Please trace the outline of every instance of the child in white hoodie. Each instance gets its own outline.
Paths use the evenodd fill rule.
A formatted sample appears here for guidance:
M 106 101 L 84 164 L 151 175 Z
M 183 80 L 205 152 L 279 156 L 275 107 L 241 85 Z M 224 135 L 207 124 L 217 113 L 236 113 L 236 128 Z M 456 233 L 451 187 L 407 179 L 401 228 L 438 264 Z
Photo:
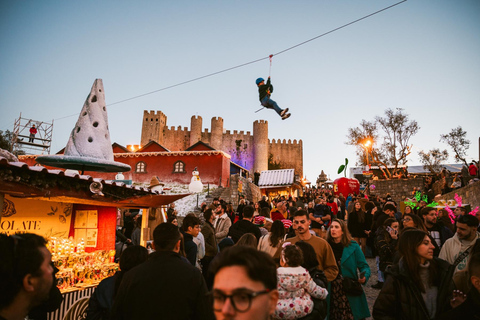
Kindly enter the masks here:
M 274 316 L 277 319 L 295 319 L 303 317 L 309 314 L 313 311 L 313 303 L 312 296 L 321 299 L 326 299 L 328 294 L 327 290 L 315 284 L 309 273 L 305 268 L 301 267 L 303 260 L 303 255 L 301 250 L 296 246 L 286 241 L 283 246 L 280 262 L 281 267 L 277 269 L 278 286 L 279 296 Z

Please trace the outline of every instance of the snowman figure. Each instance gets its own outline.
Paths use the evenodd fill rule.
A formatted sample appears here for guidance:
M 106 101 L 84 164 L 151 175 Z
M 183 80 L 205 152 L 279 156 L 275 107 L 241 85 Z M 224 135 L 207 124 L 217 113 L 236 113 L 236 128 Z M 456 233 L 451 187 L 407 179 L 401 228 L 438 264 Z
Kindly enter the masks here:
M 199 176 L 199 171 L 198 173 L 197 168 L 196 166 L 192 173 L 192 176 L 191 181 L 189 185 L 189 191 L 195 193 L 201 192 L 203 189 L 203 185 Z

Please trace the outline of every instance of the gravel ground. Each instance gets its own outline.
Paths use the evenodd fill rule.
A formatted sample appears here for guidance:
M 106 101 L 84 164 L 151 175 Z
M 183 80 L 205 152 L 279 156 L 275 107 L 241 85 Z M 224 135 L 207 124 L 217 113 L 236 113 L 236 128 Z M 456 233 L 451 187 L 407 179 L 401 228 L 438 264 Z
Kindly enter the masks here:
M 372 285 L 377 283 L 377 271 L 376 267 L 375 258 L 366 258 L 368 264 L 369 264 L 371 271 L 371 276 L 367 284 L 364 288 L 364 289 L 369 307 L 371 313 L 372 311 L 373 305 L 380 291 L 381 290 L 371 288 L 371 284 Z

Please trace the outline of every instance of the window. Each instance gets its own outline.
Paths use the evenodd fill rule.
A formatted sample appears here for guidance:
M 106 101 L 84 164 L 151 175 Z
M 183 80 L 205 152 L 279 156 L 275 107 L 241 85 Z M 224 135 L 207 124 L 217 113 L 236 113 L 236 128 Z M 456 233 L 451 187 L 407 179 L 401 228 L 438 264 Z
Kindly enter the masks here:
M 176 163 L 175 161 L 173 173 L 185 173 L 185 164 L 181 161 L 177 161 Z
M 146 166 L 145 162 L 141 161 L 136 164 L 135 172 L 138 173 L 146 173 Z

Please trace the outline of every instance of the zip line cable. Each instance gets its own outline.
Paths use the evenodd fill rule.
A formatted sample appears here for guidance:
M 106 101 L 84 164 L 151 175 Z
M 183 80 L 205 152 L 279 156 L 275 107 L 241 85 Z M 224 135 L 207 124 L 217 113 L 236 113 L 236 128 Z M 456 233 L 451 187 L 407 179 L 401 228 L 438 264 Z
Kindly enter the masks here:
M 268 59 L 270 59 L 270 66 L 269 75 L 271 71 L 271 60 L 273 56 L 279 55 L 303 45 L 334 32 L 356 23 L 382 12 L 392 8 L 407 1 L 408 0 L 404 0 L 384 8 L 348 23 L 312 38 L 300 43 L 280 51 L 274 54 L 235 66 L 195 78 L 172 85 L 159 89 L 146 93 L 122 100 L 106 105 L 111 106 L 132 100 L 149 95 L 183 85 L 196 81 L 223 73 Z M 59 120 L 74 116 L 80 114 L 78 113 L 71 115 L 55 119 L 55 120 Z

